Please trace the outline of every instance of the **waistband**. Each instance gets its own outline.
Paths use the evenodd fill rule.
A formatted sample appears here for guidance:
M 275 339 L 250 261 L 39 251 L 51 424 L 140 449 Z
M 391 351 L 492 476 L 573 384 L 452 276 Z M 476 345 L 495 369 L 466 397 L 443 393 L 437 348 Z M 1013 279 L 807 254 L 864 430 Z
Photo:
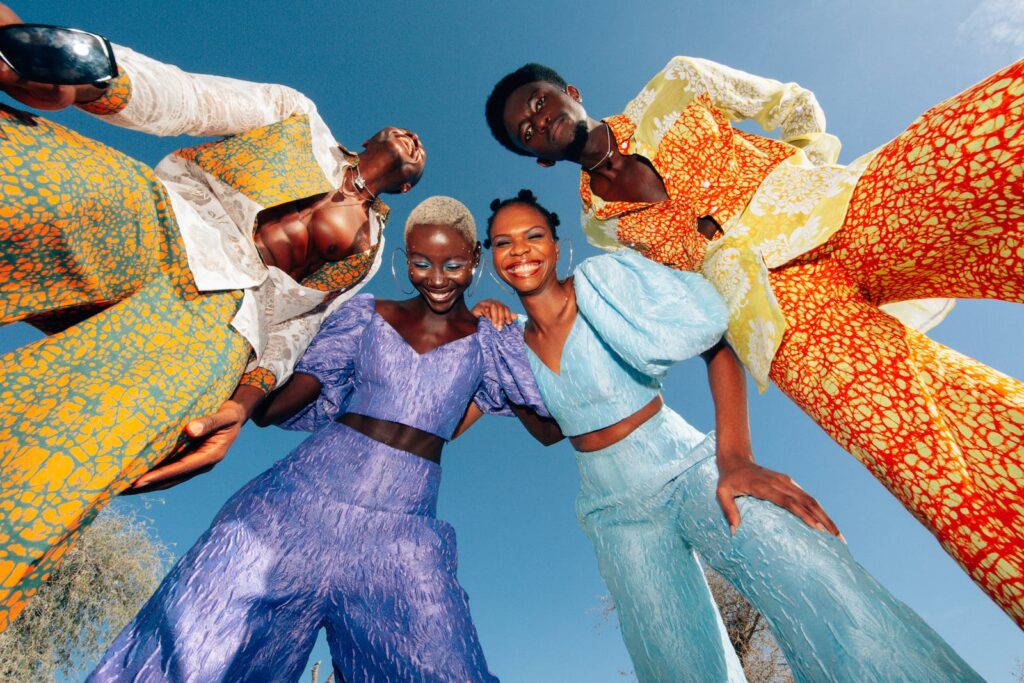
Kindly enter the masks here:
M 672 409 L 666 406 L 622 440 L 604 449 L 590 452 L 577 452 L 576 457 L 581 483 L 581 497 L 589 498 L 611 496 L 639 486 L 656 485 L 659 480 L 674 477 L 715 452 L 715 432 L 705 434 L 696 429 Z
M 408 452 L 394 448 L 373 439 L 343 424 L 335 422 L 329 424 L 302 443 L 293 453 L 287 468 L 296 476 L 303 478 L 316 487 L 320 494 L 336 501 L 372 510 L 435 517 L 441 473 L 440 465 Z

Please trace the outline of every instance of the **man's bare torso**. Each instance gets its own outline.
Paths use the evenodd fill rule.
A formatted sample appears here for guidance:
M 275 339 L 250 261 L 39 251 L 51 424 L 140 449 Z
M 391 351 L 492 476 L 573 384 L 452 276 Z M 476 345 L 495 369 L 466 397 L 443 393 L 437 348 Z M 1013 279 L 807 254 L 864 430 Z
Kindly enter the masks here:
M 299 282 L 327 262 L 338 261 L 370 247 L 369 222 L 366 202 L 341 190 L 337 190 L 326 194 L 309 197 L 265 209 L 258 214 L 254 240 L 266 266 L 276 266 Z

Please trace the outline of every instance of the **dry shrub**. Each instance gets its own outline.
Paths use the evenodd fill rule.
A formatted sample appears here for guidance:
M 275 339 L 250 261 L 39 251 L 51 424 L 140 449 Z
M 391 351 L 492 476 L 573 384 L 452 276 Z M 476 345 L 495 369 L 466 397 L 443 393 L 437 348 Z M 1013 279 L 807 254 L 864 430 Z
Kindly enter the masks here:
M 154 591 L 166 570 L 170 556 L 168 549 L 156 536 L 146 521 L 133 512 L 108 507 L 82 534 L 48 582 L 34 596 L 23 613 L 7 631 L 0 635 L 0 681 L 53 681 L 57 676 L 78 681 Z

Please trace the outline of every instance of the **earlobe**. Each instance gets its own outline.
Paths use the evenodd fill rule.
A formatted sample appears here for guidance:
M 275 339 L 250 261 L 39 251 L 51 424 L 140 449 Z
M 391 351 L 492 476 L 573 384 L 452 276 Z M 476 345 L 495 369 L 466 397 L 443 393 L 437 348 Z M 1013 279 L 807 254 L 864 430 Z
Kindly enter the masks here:
M 400 190 L 400 194 L 404 194 L 411 190 L 412 186 L 408 183 L 404 183 L 401 187 Z
M 553 167 L 555 165 L 555 161 L 547 159 L 537 158 L 536 161 L 537 164 L 542 167 L 547 168 Z

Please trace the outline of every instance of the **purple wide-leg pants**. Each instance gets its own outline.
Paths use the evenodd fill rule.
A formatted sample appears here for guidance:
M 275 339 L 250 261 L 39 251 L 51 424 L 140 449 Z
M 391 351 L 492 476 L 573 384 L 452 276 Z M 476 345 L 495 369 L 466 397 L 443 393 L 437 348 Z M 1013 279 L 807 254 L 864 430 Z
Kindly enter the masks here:
M 208 530 L 170 572 L 151 599 L 114 642 L 88 680 L 92 683 L 119 681 L 188 683 L 298 681 L 320 629 L 325 627 L 336 671 L 346 683 L 410 681 L 497 682 L 488 670 L 469 612 L 467 597 L 456 579 L 456 548 L 453 528 L 435 518 L 440 466 L 372 440 L 343 425 L 332 423 L 303 442 L 290 454 L 231 497 Z

